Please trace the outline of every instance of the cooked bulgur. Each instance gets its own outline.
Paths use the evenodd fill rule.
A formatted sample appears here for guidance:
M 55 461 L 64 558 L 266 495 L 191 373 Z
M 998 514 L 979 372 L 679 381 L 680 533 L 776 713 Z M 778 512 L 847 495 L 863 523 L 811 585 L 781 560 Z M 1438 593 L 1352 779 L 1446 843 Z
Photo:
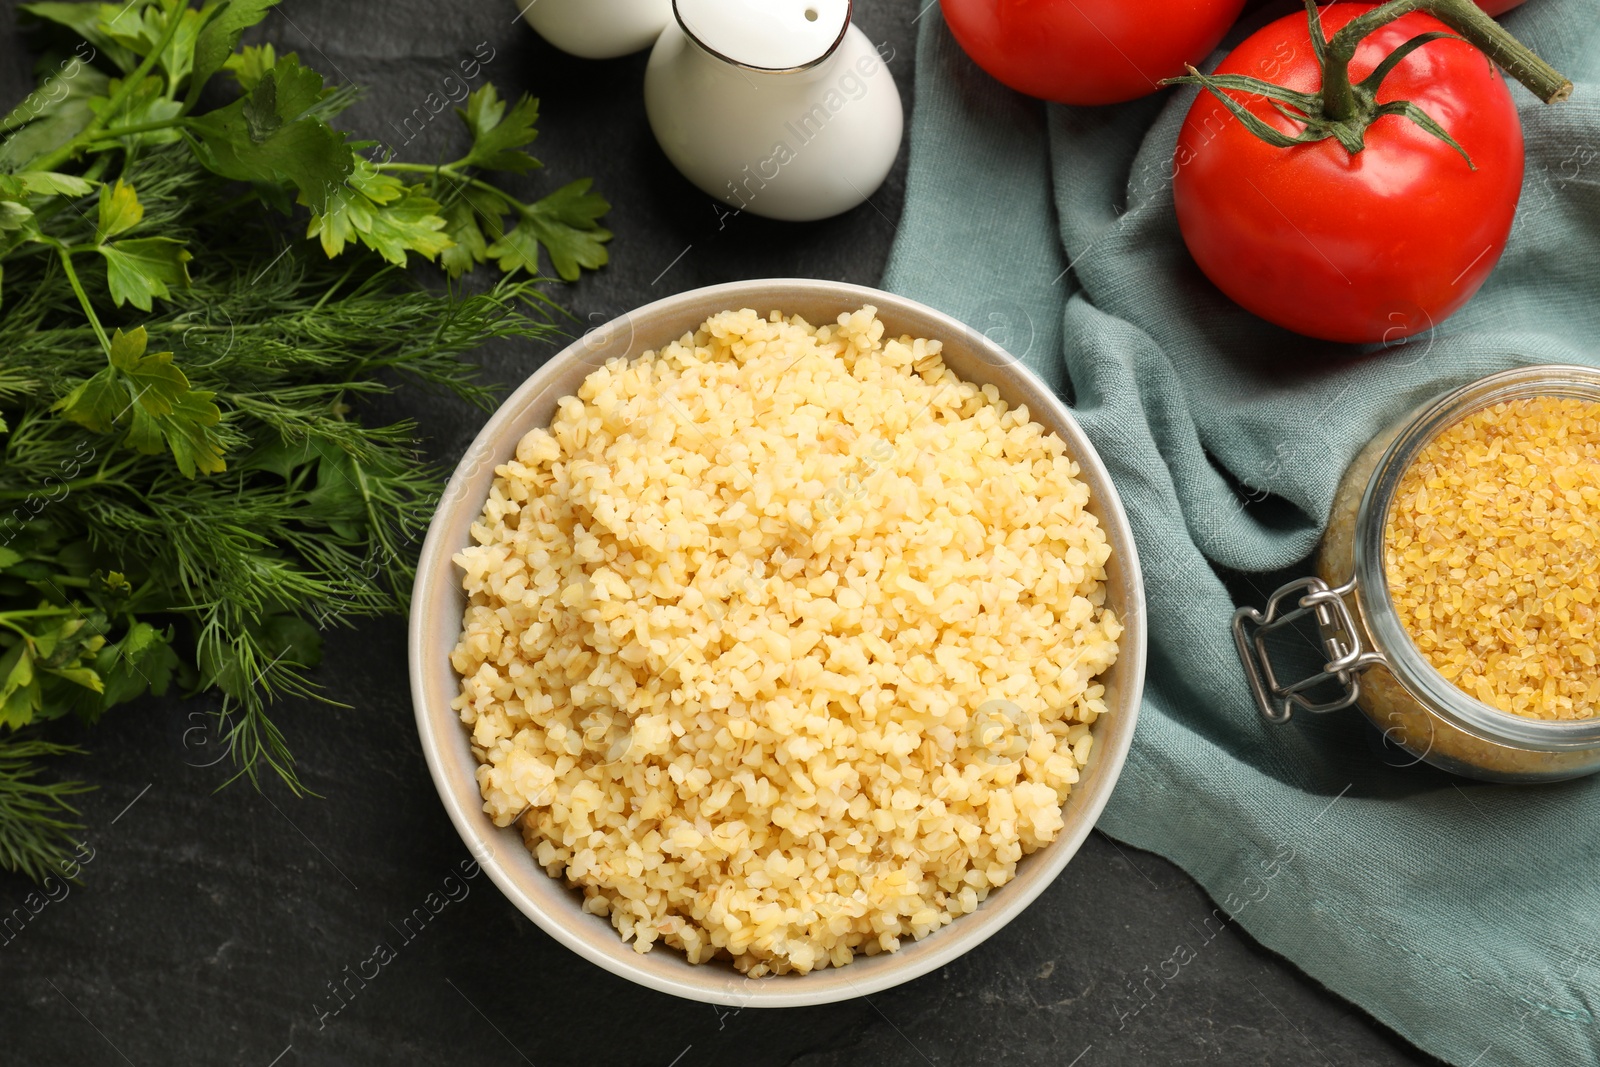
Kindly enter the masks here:
M 899 947 L 972 910 L 1063 827 L 1061 809 L 1095 741 L 1089 726 L 1107 710 L 1098 676 L 1115 661 L 1121 624 L 1104 602 L 1108 544 L 1064 443 L 984 387 L 962 382 L 941 363 L 939 341 L 885 337 L 871 306 L 822 327 L 747 310 L 721 313 L 664 349 L 596 369 L 546 428 L 530 431 L 498 474 L 470 547 L 456 556 L 470 600 L 453 663 L 463 680 L 456 706 L 471 733 L 486 810 L 498 825 L 519 824 L 540 865 L 566 879 L 642 953 L 661 940 L 700 963 L 723 953 L 749 975 L 804 971 Z
M 1600 714 L 1600 672 L 1596 668 L 1596 612 L 1600 605 L 1600 403 L 1546 395 L 1496 404 L 1449 426 L 1430 442 L 1404 474 L 1387 520 L 1385 567 L 1394 606 L 1420 652 L 1439 672 L 1477 700 L 1506 712 L 1538 719 L 1579 719 Z

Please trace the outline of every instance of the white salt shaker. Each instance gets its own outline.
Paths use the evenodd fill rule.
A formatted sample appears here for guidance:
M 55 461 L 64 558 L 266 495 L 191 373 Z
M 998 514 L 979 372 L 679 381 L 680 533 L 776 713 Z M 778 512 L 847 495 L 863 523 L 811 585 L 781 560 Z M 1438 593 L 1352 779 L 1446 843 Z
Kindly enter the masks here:
M 880 186 L 894 162 L 903 132 L 902 103 L 887 60 L 851 21 L 851 0 L 672 0 L 675 22 L 662 31 L 648 62 L 644 97 L 651 128 L 669 159 L 696 186 L 734 208 L 776 219 L 799 221 L 830 217 L 862 203 Z
M 631 54 L 650 46 L 672 19 L 670 0 L 515 0 L 524 19 L 546 40 L 560 50 L 583 58 L 602 59 Z

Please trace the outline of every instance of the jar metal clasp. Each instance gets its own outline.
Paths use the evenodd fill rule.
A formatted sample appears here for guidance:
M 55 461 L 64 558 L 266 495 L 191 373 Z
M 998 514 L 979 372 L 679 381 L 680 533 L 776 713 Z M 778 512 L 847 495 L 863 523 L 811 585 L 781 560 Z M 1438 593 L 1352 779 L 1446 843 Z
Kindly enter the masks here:
M 1295 708 L 1318 715 L 1354 705 L 1360 695 L 1360 672 L 1372 665 L 1385 662 L 1382 654 L 1364 645 L 1360 630 L 1345 598 L 1355 590 L 1355 579 L 1334 588 L 1318 577 L 1308 577 L 1283 585 L 1270 596 L 1264 611 L 1242 606 L 1235 612 L 1232 625 L 1236 647 L 1260 713 L 1268 722 L 1286 723 Z M 1306 616 L 1314 614 L 1326 660 L 1322 672 L 1288 683 L 1278 680 L 1265 641 L 1270 634 Z M 1321 702 L 1310 699 L 1310 691 L 1331 680 L 1341 686 L 1341 693 Z

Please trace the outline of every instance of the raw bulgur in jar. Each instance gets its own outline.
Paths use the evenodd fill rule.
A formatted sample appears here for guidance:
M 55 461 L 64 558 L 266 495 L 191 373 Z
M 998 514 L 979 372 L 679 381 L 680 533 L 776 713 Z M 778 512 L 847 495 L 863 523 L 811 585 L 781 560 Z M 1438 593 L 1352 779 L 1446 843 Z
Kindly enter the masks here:
M 1600 373 L 1584 367 L 1549 365 L 1503 371 L 1434 399 L 1375 437 L 1352 461 L 1340 484 L 1313 578 L 1283 587 L 1265 614 L 1243 607 L 1234 621 L 1239 648 L 1264 715 L 1281 723 L 1292 710 L 1329 711 L 1355 704 L 1392 744 L 1424 762 L 1471 777 L 1504 782 L 1554 781 L 1600 771 L 1600 672 L 1596 666 L 1596 616 L 1600 609 Z M 1304 683 L 1280 683 L 1270 671 L 1263 636 L 1296 614 L 1316 614 L 1329 664 L 1316 683 L 1337 688 L 1338 697 L 1314 704 Z

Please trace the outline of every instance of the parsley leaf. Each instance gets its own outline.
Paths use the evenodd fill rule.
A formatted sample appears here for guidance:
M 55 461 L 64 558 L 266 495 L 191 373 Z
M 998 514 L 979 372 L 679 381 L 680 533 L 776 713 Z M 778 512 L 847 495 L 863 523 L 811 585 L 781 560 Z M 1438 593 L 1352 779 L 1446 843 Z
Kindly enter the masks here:
M 503 236 L 503 217 L 508 207 L 503 195 L 466 185 L 459 185 L 440 211 L 446 222 L 445 233 L 454 243 L 441 254 L 440 265 L 454 278 L 487 261 L 487 241 L 483 232 L 486 227 L 497 239 Z
M 454 278 L 485 261 L 487 245 L 471 204 L 461 196 L 440 210 L 446 224 L 445 233 L 452 244 L 441 253 L 440 265 Z
M 189 120 L 187 128 L 195 135 L 195 154 L 208 169 L 225 177 L 254 182 L 294 184 L 304 202 L 318 212 L 325 211 L 330 197 L 350 176 L 354 163 L 354 154 L 341 135 L 320 118 L 304 114 L 323 97 L 323 80 L 316 72 L 300 66 L 297 57 L 287 54 L 262 76 L 249 93 L 228 106 Z
M 142 453 L 153 454 L 169 447 L 182 473 L 191 479 L 197 472 L 214 473 L 225 470 L 223 443 L 214 429 L 221 420 L 212 392 L 192 389 L 181 369 L 172 363 L 172 352 L 146 354 L 147 336 L 143 326 L 127 332 L 118 329 L 111 339 L 110 365 L 82 382 L 52 408 L 65 417 L 96 432 L 110 433 L 125 423 L 128 427 L 126 442 Z
M 69 711 L 70 701 L 48 699 L 48 689 L 61 688 L 55 678 L 97 695 L 105 692 L 101 678 L 85 660 L 99 652 L 104 644 L 104 617 L 97 612 L 86 615 L 74 609 L 52 609 L 47 601 L 37 612 L 27 613 L 14 637 L 15 642 L 0 658 L 0 725 L 16 729 L 36 721 L 57 718 Z
M 276 65 L 277 59 L 274 46 L 269 43 L 258 46 L 246 46 L 236 53 L 228 57 L 222 67 L 233 74 L 241 89 L 247 92 L 252 91 L 270 69 Z
M 104 191 L 99 202 L 97 232 L 97 241 L 102 242 L 135 226 L 142 220 L 144 212 L 133 187 L 118 179 L 115 184 Z
M 163 4 L 151 4 L 135 12 L 130 4 L 125 7 L 99 10 L 99 28 L 113 41 L 124 46 L 131 53 L 141 57 L 149 55 L 160 42 L 168 26 L 169 13 Z M 203 19 L 202 13 L 189 7 L 185 5 L 177 9 L 178 27 L 161 53 L 158 62 L 168 81 L 174 87 L 190 74 L 196 41 Z
M 0 660 L 0 725 L 14 729 L 31 723 L 42 699 L 42 693 L 33 668 L 33 653 L 27 641 L 18 641 Z
M 196 38 L 193 50 L 193 69 L 184 105 L 193 108 L 208 80 L 219 70 L 227 66 L 244 30 L 259 23 L 278 0 L 214 0 L 202 8 L 200 14 L 205 21 Z M 266 65 L 273 66 L 270 58 Z
M 406 184 L 390 175 L 380 173 L 371 162 L 357 155 L 348 183 L 332 191 L 324 211 L 314 211 L 307 232 L 307 237 L 320 237 L 324 251 L 331 257 L 338 256 L 349 242 L 357 241 L 379 253 L 386 261 L 404 267 L 408 250 L 430 260 L 451 246 L 446 219 L 439 215 L 440 205 L 418 186 Z
M 139 64 L 138 55 L 115 39 L 107 26 L 118 21 L 119 9 L 103 10 L 103 5 L 79 2 L 38 2 L 20 5 L 20 10 L 39 20 L 53 23 L 67 29 L 105 56 L 118 69 L 126 73 Z
M 280 59 L 270 71 L 266 72 L 251 92 L 240 102 L 254 141 L 259 143 L 284 125 L 298 119 L 314 106 L 326 94 L 323 79 L 316 71 L 301 66 L 296 55 L 290 54 Z
M 611 206 L 602 196 L 588 191 L 593 182 L 589 179 L 579 179 L 529 205 L 514 229 L 490 246 L 488 253 L 507 274 L 522 269 L 536 276 L 539 272 L 539 246 L 544 246 L 558 275 L 565 280 L 577 280 L 581 268 L 596 269 L 609 260 L 604 244 L 612 238 L 611 232 L 599 226 L 596 221 Z
M 430 260 L 450 246 L 450 239 L 444 232 L 445 220 L 438 215 L 439 205 L 417 186 L 406 185 L 400 199 L 380 206 L 375 213 L 370 231 L 358 232 L 360 240 L 378 253 L 387 261 L 397 266 L 405 266 L 407 251 L 412 251 Z
M 116 306 L 131 303 L 140 310 L 151 311 L 154 297 L 169 298 L 171 285 L 188 288 L 190 280 L 186 264 L 192 257 L 180 241 L 162 237 L 123 239 L 107 244 L 108 240 L 137 226 L 143 220 L 144 210 L 133 187 L 120 180 L 103 191 L 99 202 L 96 249 L 105 261 L 109 291 Z
M 25 205 L 15 200 L 0 200 L 0 233 L 21 230 L 30 226 L 33 222 L 35 217 L 33 211 Z
M 518 149 L 529 144 L 537 137 L 538 101 L 524 94 L 506 115 L 506 105 L 491 83 L 469 95 L 466 109 L 457 108 L 456 112 L 467 126 L 473 137 L 472 149 L 461 165 L 481 167 L 485 169 L 521 173 L 542 166 L 537 159 Z
M 192 257 L 180 241 L 157 237 L 128 239 L 97 247 L 106 262 L 108 284 L 114 304 L 120 306 L 127 302 L 144 311 L 152 310 L 152 297 L 170 298 L 170 286 L 189 288 L 190 280 L 186 264 Z
M 146 622 L 135 622 L 121 640 L 100 649 L 93 662 L 93 667 L 102 682 L 102 696 L 86 717 L 95 722 L 108 707 L 136 698 L 147 690 L 158 696 L 165 694 L 179 659 L 170 646 L 173 635 L 172 629 L 160 630 Z
M 84 179 L 71 175 L 41 171 L 33 171 L 13 175 L 20 182 L 27 192 L 51 195 L 64 195 L 76 197 L 88 196 L 93 190 L 93 185 Z

